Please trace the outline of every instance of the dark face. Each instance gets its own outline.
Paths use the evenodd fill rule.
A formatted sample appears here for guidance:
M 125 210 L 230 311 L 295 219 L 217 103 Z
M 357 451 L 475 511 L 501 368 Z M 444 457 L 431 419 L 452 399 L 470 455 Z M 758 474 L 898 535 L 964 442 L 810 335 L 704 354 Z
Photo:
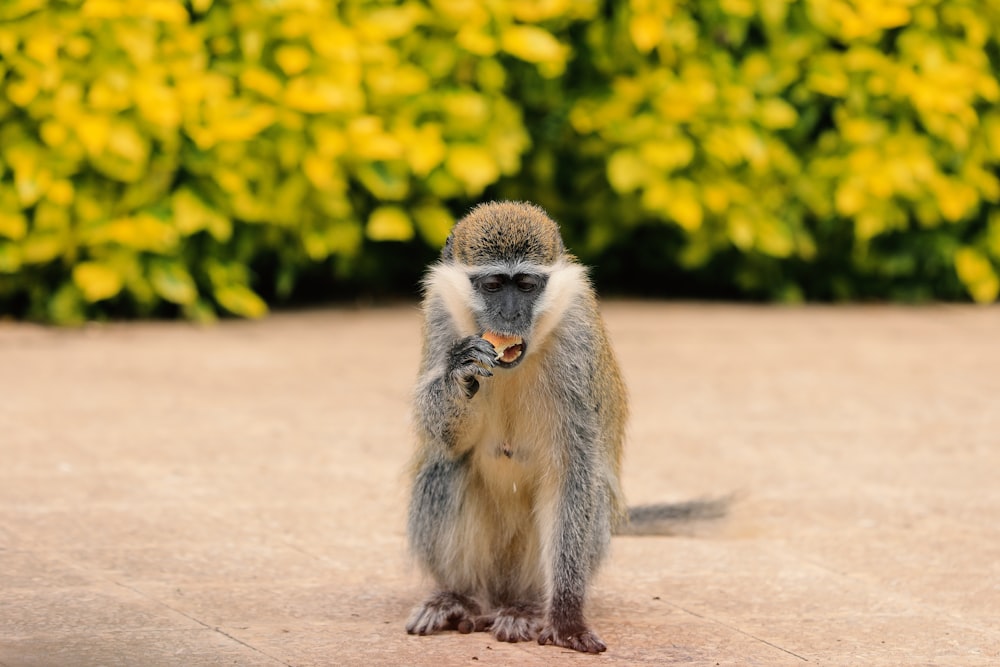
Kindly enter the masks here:
M 493 343 L 499 355 L 498 365 L 507 368 L 517 365 L 527 351 L 527 338 L 534 320 L 534 308 L 545 287 L 547 277 L 541 274 L 527 273 L 507 274 L 499 273 L 478 275 L 472 278 L 473 287 L 480 297 L 485 307 L 479 315 L 479 323 L 484 331 L 483 336 Z

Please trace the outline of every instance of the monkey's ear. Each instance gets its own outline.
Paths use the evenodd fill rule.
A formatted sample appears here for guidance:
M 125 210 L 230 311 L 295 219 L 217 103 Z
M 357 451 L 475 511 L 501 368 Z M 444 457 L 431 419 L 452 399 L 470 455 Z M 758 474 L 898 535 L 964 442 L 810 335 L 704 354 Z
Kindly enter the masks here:
M 440 259 L 444 262 L 452 262 L 454 258 L 453 255 L 453 245 L 454 233 L 450 233 L 441 252 Z

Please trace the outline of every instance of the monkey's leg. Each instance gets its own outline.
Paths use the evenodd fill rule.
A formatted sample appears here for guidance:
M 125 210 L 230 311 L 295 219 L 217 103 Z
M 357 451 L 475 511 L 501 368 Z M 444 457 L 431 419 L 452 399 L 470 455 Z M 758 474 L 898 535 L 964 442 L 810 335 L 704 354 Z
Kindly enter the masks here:
M 477 620 L 483 612 L 479 604 L 470 596 L 471 590 L 469 584 L 456 581 L 454 563 L 449 559 L 455 556 L 450 539 L 453 534 L 447 527 L 454 525 L 461 505 L 460 500 L 467 483 L 467 467 L 462 459 L 442 458 L 427 460 L 416 474 L 409 512 L 408 526 L 411 548 L 423 567 L 434 577 L 440 589 L 414 610 L 406 626 L 407 633 L 424 635 L 447 629 L 454 629 L 466 634 L 477 628 Z
M 588 625 L 584 616 L 585 597 L 590 578 L 606 551 L 610 538 L 609 498 L 592 474 L 596 467 L 587 457 L 585 448 L 578 448 L 569 459 L 569 463 L 559 496 L 553 506 L 554 529 L 549 536 L 551 547 L 551 589 L 545 626 L 538 638 L 539 644 L 551 644 L 589 653 L 598 653 L 606 650 L 606 645 Z

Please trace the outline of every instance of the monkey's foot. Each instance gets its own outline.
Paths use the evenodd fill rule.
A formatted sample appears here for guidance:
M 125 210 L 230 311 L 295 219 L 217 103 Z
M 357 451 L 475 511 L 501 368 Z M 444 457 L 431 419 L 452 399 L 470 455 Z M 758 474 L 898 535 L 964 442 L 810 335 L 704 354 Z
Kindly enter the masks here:
M 476 620 L 481 612 L 480 606 L 469 597 L 453 592 L 439 592 L 434 594 L 421 605 L 414 610 L 406 626 L 408 634 L 428 635 L 442 630 L 453 629 L 463 633 L 468 633 L 476 628 Z
M 538 637 L 542 627 L 542 616 L 541 609 L 538 605 L 530 603 L 516 603 L 501 608 L 496 611 L 488 628 L 498 641 L 513 642 L 534 640 Z
M 607 648 L 603 641 L 591 630 L 583 626 L 560 631 L 550 625 L 542 631 L 538 638 L 539 645 L 551 644 L 587 653 L 597 653 L 604 652 Z

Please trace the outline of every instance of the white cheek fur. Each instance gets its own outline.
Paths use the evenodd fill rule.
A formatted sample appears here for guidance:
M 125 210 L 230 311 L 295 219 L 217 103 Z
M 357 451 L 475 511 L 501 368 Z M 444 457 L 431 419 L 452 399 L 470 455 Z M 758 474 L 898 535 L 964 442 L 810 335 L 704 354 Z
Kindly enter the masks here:
M 531 342 L 532 346 L 538 346 L 547 338 L 562 319 L 569 308 L 589 284 L 585 267 L 571 262 L 559 262 L 552 268 L 543 294 L 536 307 L 536 318 Z
M 438 264 L 431 269 L 425 281 L 426 293 L 438 295 L 461 337 L 479 334 L 474 313 L 471 306 L 477 303 L 478 298 L 474 292 L 466 270 L 458 265 Z

